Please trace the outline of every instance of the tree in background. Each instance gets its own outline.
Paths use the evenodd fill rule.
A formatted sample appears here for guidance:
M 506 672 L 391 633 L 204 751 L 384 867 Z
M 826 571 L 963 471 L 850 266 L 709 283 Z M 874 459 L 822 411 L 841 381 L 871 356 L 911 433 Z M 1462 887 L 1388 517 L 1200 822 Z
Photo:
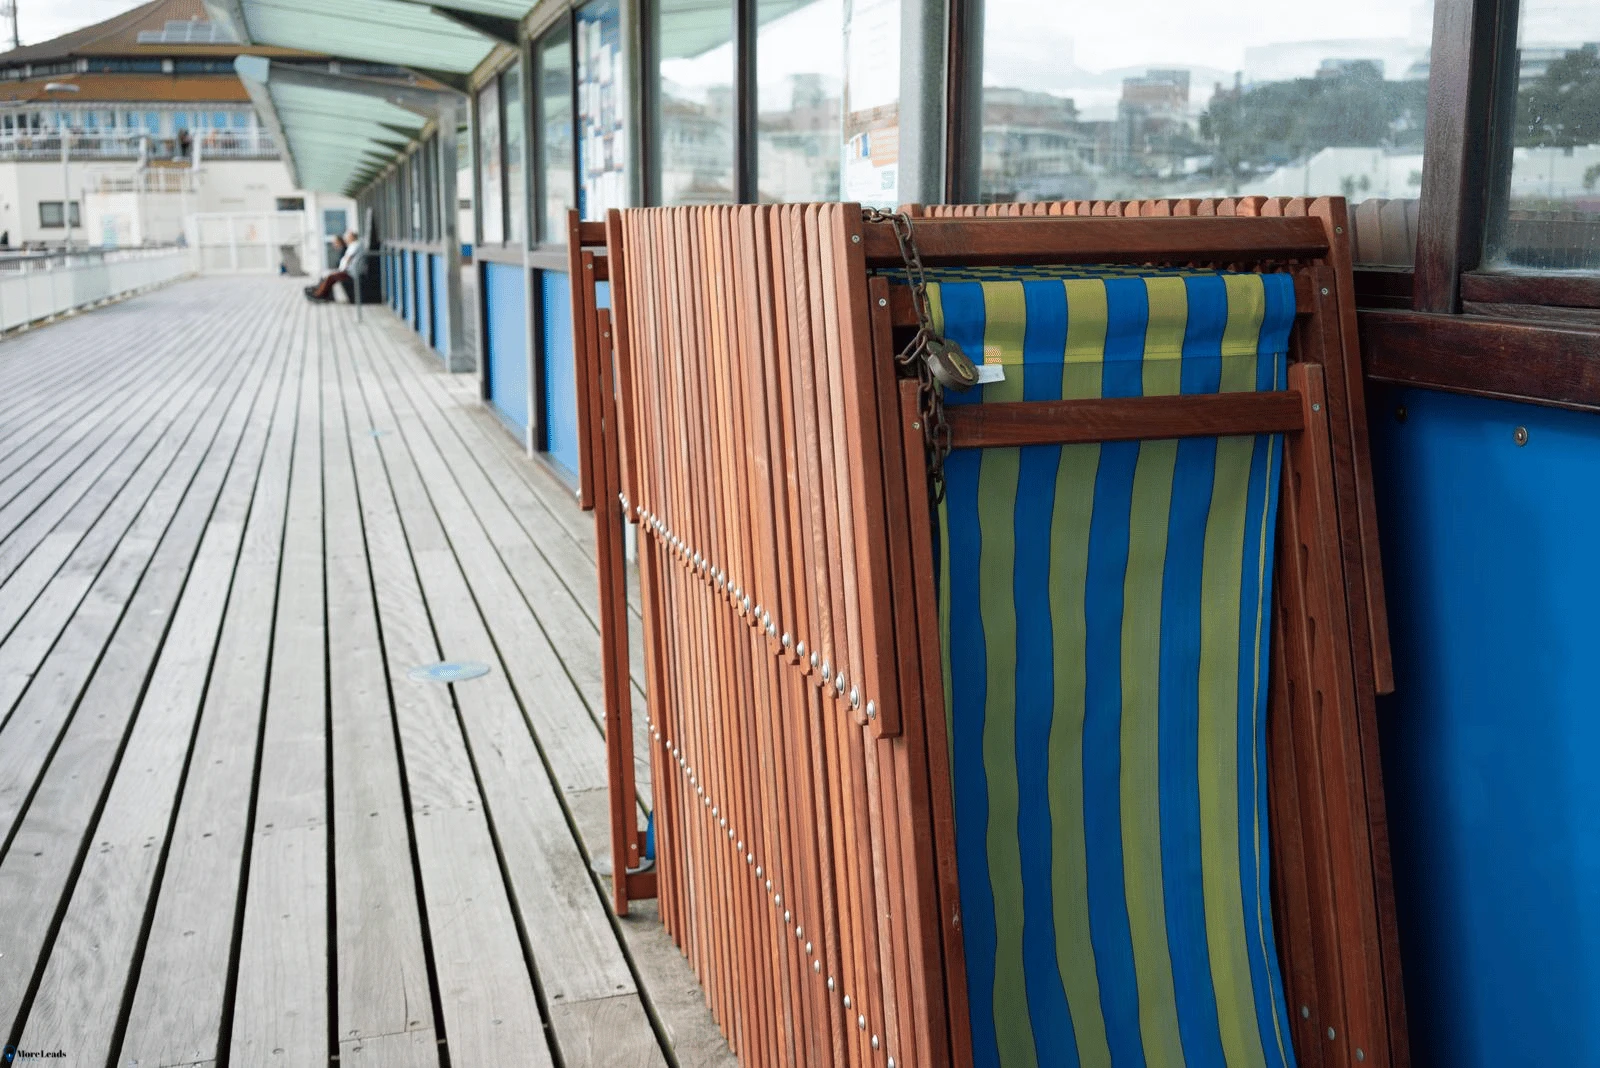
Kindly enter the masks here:
M 1543 75 L 1519 86 L 1515 145 L 1519 147 L 1548 147 L 1567 148 L 1600 144 L 1600 47 L 1591 43 L 1570 51 L 1550 64 Z

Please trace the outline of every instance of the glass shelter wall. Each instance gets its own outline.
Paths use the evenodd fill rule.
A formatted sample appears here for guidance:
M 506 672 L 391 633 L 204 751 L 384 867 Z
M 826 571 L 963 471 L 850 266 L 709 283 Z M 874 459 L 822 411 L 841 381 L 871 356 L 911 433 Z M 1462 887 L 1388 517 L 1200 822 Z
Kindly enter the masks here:
M 1351 201 L 1412 201 L 1408 249 L 1415 244 L 1415 202 L 1421 190 L 1433 20 L 1432 1 L 1349 0 L 1331 22 L 1326 8 L 1250 0 L 1129 0 L 1113 5 L 1040 4 L 1027 0 L 986 0 L 983 32 L 981 200 L 996 201 L 1269 195 L 1282 196 L 1342 195 Z
M 1497 112 L 1502 121 L 1484 264 L 1493 269 L 1600 270 L 1600 5 L 1590 0 L 1553 0 L 1522 5 L 1517 28 L 1515 86 L 1505 85 Z
M 735 166 L 736 115 L 734 34 L 735 9 L 733 0 L 662 0 L 652 6 L 656 16 L 652 30 L 656 68 L 645 73 L 652 85 L 655 179 L 655 202 L 666 205 L 734 202 L 737 198 Z

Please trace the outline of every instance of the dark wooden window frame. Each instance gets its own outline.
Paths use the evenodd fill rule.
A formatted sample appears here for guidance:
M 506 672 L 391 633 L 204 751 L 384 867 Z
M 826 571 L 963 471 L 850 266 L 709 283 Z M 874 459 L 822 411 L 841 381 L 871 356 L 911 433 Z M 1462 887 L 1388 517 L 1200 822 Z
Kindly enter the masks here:
M 1368 380 L 1600 412 L 1600 275 L 1478 270 L 1492 220 L 1493 191 L 1509 182 L 1509 120 L 1517 76 L 1516 41 L 1520 0 L 1435 0 L 1425 151 L 1415 269 L 1357 268 L 1356 285 Z M 947 117 L 946 197 L 954 203 L 977 200 L 982 144 L 982 69 L 984 0 L 949 0 L 949 79 Z
M 758 197 L 759 151 L 757 60 L 759 20 L 759 0 L 732 0 L 733 16 L 735 126 L 734 131 L 734 163 L 735 203 L 755 203 Z M 642 204 L 654 206 L 661 203 L 659 166 L 660 104 L 659 80 L 653 75 L 659 64 L 659 33 L 661 0 L 636 0 L 641 22 L 639 57 L 639 80 L 643 96 L 640 164 L 642 168 Z

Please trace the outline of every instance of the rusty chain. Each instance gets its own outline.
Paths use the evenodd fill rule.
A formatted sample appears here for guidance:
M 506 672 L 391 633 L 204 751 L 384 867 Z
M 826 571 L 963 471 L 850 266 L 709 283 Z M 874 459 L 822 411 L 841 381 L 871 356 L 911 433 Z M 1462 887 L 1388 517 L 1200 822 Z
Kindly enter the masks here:
M 945 493 L 944 462 L 951 449 L 951 430 L 946 418 L 943 391 L 946 387 L 964 390 L 977 383 L 976 370 L 957 345 L 947 340 L 935 329 L 927 289 L 926 273 L 913 233 L 911 220 L 907 213 L 868 209 L 863 212 L 865 222 L 890 223 L 898 243 L 918 325 L 915 335 L 896 358 L 898 364 L 913 371 L 918 381 L 919 405 L 928 472 L 930 499 L 936 510 Z

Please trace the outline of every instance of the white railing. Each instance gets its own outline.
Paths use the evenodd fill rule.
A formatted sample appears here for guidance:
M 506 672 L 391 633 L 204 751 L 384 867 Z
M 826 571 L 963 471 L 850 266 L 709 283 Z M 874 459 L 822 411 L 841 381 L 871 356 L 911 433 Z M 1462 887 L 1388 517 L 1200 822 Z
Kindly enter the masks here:
M 278 212 L 198 213 L 189 216 L 187 222 L 188 242 L 197 255 L 196 268 L 200 273 L 276 273 L 281 263 L 290 273 L 305 272 L 314 275 L 320 266 L 321 239 L 311 227 L 306 213 L 300 211 Z
M 197 141 L 202 162 L 207 159 L 272 159 L 278 157 L 278 150 L 270 134 L 261 130 L 206 131 L 182 146 L 172 137 L 159 138 L 127 133 L 74 133 L 68 137 L 68 156 L 74 160 L 111 159 L 139 159 L 143 150 L 146 159 L 193 159 Z M 0 160 L 60 160 L 62 139 L 57 132 L 0 130 Z
M 158 194 L 173 194 L 197 191 L 193 170 L 182 167 L 148 167 L 130 170 L 125 168 L 115 171 L 91 170 L 84 185 L 90 193 L 104 194 L 140 192 Z
M 193 272 L 193 255 L 190 249 L 173 246 L 147 249 L 93 250 L 16 255 L 0 258 L 0 330 L 8 330 L 177 279 Z

